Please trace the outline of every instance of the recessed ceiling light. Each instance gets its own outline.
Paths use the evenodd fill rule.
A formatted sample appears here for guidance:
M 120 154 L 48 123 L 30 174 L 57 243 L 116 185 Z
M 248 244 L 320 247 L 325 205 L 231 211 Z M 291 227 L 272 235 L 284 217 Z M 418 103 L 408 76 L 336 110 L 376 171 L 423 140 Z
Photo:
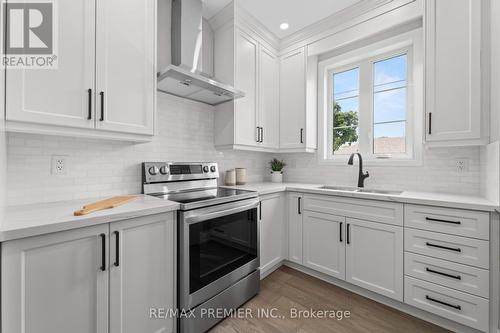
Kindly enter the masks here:
M 280 29 L 283 30 L 287 30 L 289 28 L 289 24 L 285 22 L 286 23 L 281 23 L 280 25 Z

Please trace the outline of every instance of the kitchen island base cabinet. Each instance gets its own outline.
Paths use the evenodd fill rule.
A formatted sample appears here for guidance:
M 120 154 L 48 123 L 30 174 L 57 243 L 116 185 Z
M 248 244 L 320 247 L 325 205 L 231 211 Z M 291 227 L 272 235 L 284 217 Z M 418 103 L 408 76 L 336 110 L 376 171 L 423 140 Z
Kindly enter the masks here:
M 2 332 L 17 333 L 107 333 L 110 326 L 111 332 L 174 332 L 174 320 L 157 320 L 148 318 L 150 307 L 168 308 L 174 306 L 174 213 L 168 213 L 149 216 L 9 241 L 2 243 L 1 313 L 2 319 Z
M 271 273 L 273 269 L 278 268 L 280 263 L 285 259 L 285 246 L 286 244 L 285 231 L 286 233 L 284 216 L 285 198 L 283 194 L 273 194 L 269 195 L 261 196 L 260 231 L 260 262 L 261 278 Z

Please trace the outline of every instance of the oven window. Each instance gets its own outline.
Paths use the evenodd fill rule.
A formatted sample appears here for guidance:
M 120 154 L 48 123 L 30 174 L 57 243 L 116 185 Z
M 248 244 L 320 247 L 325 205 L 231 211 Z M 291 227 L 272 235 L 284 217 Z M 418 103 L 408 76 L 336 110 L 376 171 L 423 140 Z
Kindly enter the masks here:
M 190 242 L 189 246 L 190 252 L 190 293 L 194 293 L 205 286 L 256 258 L 257 258 L 257 209 L 254 209 L 242 212 L 193 224 L 189 226 L 189 232 Z

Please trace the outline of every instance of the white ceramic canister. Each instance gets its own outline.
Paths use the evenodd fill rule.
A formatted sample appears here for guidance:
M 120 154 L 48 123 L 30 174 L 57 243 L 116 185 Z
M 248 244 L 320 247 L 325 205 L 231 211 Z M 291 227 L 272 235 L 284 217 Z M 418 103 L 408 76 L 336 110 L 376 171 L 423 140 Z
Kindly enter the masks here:
M 235 169 L 236 175 L 236 184 L 239 185 L 245 185 L 247 182 L 247 172 L 246 168 L 237 168 Z
M 225 172 L 225 185 L 228 186 L 232 186 L 236 185 L 236 173 L 234 169 L 230 169 Z

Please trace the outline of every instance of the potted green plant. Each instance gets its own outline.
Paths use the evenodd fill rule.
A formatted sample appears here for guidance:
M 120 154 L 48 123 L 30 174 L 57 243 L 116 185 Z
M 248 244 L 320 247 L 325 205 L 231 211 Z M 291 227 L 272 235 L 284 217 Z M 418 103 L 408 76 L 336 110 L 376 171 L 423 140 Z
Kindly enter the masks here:
M 271 181 L 275 183 L 280 183 L 282 182 L 283 174 L 283 170 L 286 165 L 286 163 L 275 158 L 274 158 L 269 162 L 271 169 Z

